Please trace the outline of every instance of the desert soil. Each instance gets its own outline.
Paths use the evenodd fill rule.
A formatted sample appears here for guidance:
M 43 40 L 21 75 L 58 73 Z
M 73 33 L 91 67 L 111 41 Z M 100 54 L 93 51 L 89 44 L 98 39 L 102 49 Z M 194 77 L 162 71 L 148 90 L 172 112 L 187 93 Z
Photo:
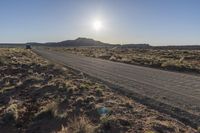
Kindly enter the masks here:
M 0 132 L 5 133 L 27 132 L 30 133 L 74 133 L 123 133 L 127 132 L 142 133 L 177 133 L 181 132 L 186 133 L 198 132 L 196 130 L 165 114 L 160 113 L 129 98 L 120 94 L 107 86 L 103 84 L 92 81 L 83 74 L 61 66 L 53 64 L 35 54 L 32 51 L 18 48 L 9 48 L 11 49 L 2 48 L 0 51 Z

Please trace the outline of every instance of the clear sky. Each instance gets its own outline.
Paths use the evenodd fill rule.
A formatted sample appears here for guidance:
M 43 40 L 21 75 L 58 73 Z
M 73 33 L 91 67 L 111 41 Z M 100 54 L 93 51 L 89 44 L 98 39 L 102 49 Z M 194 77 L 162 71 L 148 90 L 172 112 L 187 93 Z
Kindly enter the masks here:
M 0 42 L 38 42 L 59 41 L 78 38 L 76 37 L 86 37 L 91 38 L 105 42 L 114 43 L 149 43 L 153 45 L 195 44 L 200 44 L 200 0 L 0 0 Z M 101 29 L 96 30 L 94 26 L 95 21 L 99 21 L 101 24 Z

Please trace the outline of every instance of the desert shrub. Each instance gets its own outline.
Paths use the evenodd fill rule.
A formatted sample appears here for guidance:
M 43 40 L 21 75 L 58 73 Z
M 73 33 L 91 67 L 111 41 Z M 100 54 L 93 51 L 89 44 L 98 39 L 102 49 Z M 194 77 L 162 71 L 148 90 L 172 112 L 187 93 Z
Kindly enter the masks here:
M 76 118 L 72 120 L 69 124 L 69 126 L 67 127 L 62 126 L 61 130 L 56 133 L 95 133 L 95 126 L 93 126 L 89 120 L 87 118 L 83 117 L 78 117 L 80 118 Z
M 162 67 L 169 70 L 185 71 L 194 71 L 192 67 L 191 66 L 187 64 L 182 62 L 182 63 L 178 61 L 167 61 L 163 63 L 162 63 L 161 67 Z
M 198 127 L 197 130 L 198 133 L 200 133 L 200 127 Z
M 129 101 L 128 100 L 125 104 L 126 107 L 129 108 L 133 108 L 133 106 L 131 102 Z
M 76 100 L 76 105 L 80 105 L 79 106 L 83 104 L 84 103 L 84 99 L 82 97 L 78 97 Z
M 97 88 L 96 91 L 96 95 L 99 96 L 103 96 L 103 90 L 101 88 Z
M 61 130 L 56 133 L 71 133 L 69 132 L 67 127 L 62 126 Z
M 145 131 L 145 133 L 156 133 L 153 131 Z
M 90 88 L 90 85 L 87 83 L 82 83 L 79 88 L 82 92 L 83 91 L 86 90 Z
M 87 96 L 86 99 L 87 102 L 91 102 L 95 100 L 95 96 L 91 95 L 92 96 Z
M 4 65 L 8 63 L 8 59 L 4 58 L 6 57 L 1 57 L 0 55 L 0 65 Z
M 67 93 L 69 94 L 73 94 L 75 89 L 71 87 L 67 89 Z
M 103 118 L 102 116 L 100 125 L 99 130 L 102 132 L 113 132 L 117 133 L 126 132 L 130 127 L 131 129 L 131 124 L 128 120 L 121 118 L 117 118 L 110 116 L 106 116 L 104 117 Z
M 48 118 L 49 119 L 50 119 L 54 117 L 54 113 L 53 110 L 49 109 L 50 110 L 46 110 L 41 112 L 36 115 L 36 119 L 39 119 L 37 120 L 42 119 Z
M 111 122 L 114 121 L 114 118 L 110 116 L 104 116 L 100 118 L 100 126 L 101 130 L 102 130 L 106 131 L 107 129 L 107 131 L 111 129 Z
M 16 122 L 19 117 L 18 111 L 17 104 L 13 104 L 9 105 L 8 109 L 7 107 L 3 115 L 3 120 L 5 123 L 9 123 Z
M 59 92 L 65 93 L 63 92 L 68 92 L 68 86 L 64 83 L 57 83 L 56 85 Z
M 68 131 L 71 133 L 94 133 L 95 131 L 95 126 L 93 126 L 89 120 L 85 117 L 78 117 L 80 118 L 75 118 L 70 124 L 68 128 Z
M 46 106 L 42 108 L 40 112 L 39 112 L 35 115 L 35 119 L 42 119 L 49 118 L 50 119 L 55 117 L 59 115 L 57 113 L 58 109 L 57 111 L 58 105 L 56 102 L 53 102 L 46 105 Z

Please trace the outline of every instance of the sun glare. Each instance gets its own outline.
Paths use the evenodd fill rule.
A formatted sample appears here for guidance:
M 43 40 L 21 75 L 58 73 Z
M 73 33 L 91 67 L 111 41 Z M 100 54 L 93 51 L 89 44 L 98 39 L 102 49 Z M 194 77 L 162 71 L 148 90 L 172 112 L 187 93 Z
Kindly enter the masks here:
M 102 22 L 100 20 L 96 20 L 93 22 L 93 26 L 94 30 L 98 31 L 102 29 Z

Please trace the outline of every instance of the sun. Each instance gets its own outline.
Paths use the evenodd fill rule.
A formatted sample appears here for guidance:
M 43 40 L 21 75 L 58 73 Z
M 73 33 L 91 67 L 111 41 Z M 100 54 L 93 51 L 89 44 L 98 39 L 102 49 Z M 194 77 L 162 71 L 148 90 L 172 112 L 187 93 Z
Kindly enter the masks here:
M 100 20 L 96 20 L 93 22 L 93 26 L 94 30 L 99 31 L 102 29 L 103 25 L 102 26 L 102 21 Z

